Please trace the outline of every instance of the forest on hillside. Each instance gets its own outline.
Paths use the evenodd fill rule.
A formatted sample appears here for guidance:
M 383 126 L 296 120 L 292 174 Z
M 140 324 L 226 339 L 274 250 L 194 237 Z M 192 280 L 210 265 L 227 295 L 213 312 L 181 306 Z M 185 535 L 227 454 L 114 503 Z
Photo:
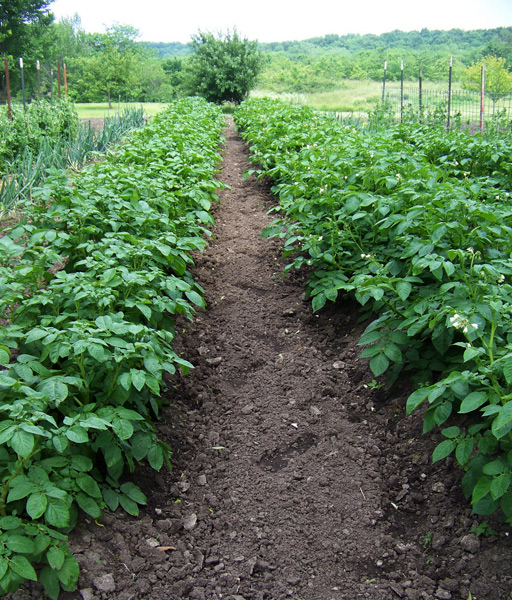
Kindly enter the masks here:
M 69 96 L 77 102 L 102 102 L 113 99 L 125 101 L 168 101 L 187 94 L 190 62 L 193 51 L 193 43 L 140 43 L 138 29 L 127 25 L 115 25 L 103 33 L 87 34 L 82 27 L 79 15 L 56 22 L 51 12 L 51 0 L 17 0 L 17 14 L 0 3 L 0 56 L 8 58 L 13 96 L 19 99 L 21 95 L 19 57 L 24 59 L 24 81 L 28 97 L 49 96 L 56 90 L 57 64 L 66 65 Z M 424 80 L 434 81 L 446 79 L 449 61 L 453 56 L 453 79 L 461 81 L 467 68 L 485 56 L 503 57 L 508 70 L 512 70 L 512 26 L 494 29 L 467 31 L 453 29 L 448 31 L 428 30 L 405 32 L 397 30 L 380 35 L 332 34 L 300 41 L 261 43 L 258 47 L 264 58 L 264 66 L 257 83 L 258 89 L 279 92 L 329 91 L 337 88 L 345 80 L 382 80 L 383 66 L 387 60 L 387 81 L 399 80 L 402 60 L 405 79 L 416 79 L 421 68 Z M 0 75 L 0 98 L 5 99 L 5 76 Z

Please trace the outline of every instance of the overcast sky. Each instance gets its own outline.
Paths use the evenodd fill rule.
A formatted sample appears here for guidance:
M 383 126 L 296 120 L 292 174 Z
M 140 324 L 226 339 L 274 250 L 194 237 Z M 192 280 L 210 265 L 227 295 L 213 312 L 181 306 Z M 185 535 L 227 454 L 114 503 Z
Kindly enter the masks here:
M 512 0 L 318 0 L 311 2 L 296 0 L 257 0 L 250 2 L 239 0 L 106 0 L 54 0 L 50 6 L 57 19 L 78 14 L 81 18 L 83 28 L 88 32 L 105 32 L 105 27 L 117 23 L 134 26 L 139 30 L 143 41 L 187 42 L 198 30 L 216 33 L 235 29 L 246 38 L 263 42 L 298 40 L 334 33 L 341 35 L 349 33 L 373 33 L 378 34 L 395 30 L 410 31 L 424 28 L 448 30 L 454 28 L 469 30 L 512 26 Z

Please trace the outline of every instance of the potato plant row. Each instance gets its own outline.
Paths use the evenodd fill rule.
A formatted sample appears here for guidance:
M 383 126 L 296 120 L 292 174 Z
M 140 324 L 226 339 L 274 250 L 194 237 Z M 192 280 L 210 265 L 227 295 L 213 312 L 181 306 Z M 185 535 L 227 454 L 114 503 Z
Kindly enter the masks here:
M 353 295 L 361 304 L 363 316 L 372 319 L 359 342 L 375 376 L 386 374 L 390 384 L 405 370 L 409 373 L 415 389 L 406 401 L 408 414 L 423 404 L 425 433 L 441 426 L 444 440 L 434 448 L 434 462 L 453 454 L 464 471 L 463 490 L 476 513 L 485 515 L 497 512 L 512 524 L 512 235 L 511 219 L 512 147 L 509 139 L 496 140 L 415 124 L 391 126 L 381 132 L 358 130 L 314 113 L 306 107 L 292 107 L 274 100 L 247 100 L 235 115 L 237 125 L 250 146 L 257 173 L 273 178 L 280 204 L 273 209 L 277 218 L 263 233 L 281 238 L 290 261 L 285 270 L 308 265 L 310 275 L 307 290 L 315 311 L 341 296 Z
M 66 534 L 74 527 L 80 510 L 99 520 L 103 509 L 122 508 L 134 516 L 146 501 L 144 494 L 127 477 L 141 461 L 158 470 L 170 459 L 170 448 L 158 439 L 154 423 L 159 414 L 164 375 L 192 367 L 173 351 L 174 326 L 177 317 L 192 318 L 197 306 L 204 306 L 203 291 L 190 275 L 191 253 L 204 248 L 212 219 L 209 210 L 221 184 L 214 179 L 224 120 L 219 110 L 196 98 L 177 102 L 100 161 L 71 178 L 56 169 L 22 209 L 23 219 L 0 237 L 0 312 L 4 317 L 0 330 L 0 561 L 0 591 L 14 591 L 24 580 L 40 580 L 51 599 L 76 586 L 79 566 L 66 545 Z

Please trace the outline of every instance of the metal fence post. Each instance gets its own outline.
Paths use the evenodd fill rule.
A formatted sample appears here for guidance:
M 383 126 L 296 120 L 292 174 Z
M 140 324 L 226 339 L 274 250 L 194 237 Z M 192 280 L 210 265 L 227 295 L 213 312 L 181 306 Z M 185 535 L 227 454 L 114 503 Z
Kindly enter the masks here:
M 11 93 L 9 75 L 8 59 L 6 57 L 4 60 L 5 73 L 6 81 L 7 96 L 8 116 L 9 120 L 13 120 L 12 112 L 11 97 Z
M 451 57 L 450 60 L 449 72 L 448 89 L 448 97 L 447 118 L 447 130 L 451 129 L 450 128 L 450 123 L 451 101 L 451 97 L 452 79 L 452 75 L 453 57 Z
M 402 124 L 403 118 L 403 105 L 404 95 L 403 90 L 404 80 L 403 76 L 404 70 L 404 62 L 405 61 L 401 60 L 401 76 L 400 97 L 400 121 Z
M 383 84 L 382 82 L 382 104 L 384 104 L 385 100 L 385 91 L 386 79 L 387 65 L 387 61 L 388 60 L 384 61 Z
M 26 100 L 25 91 L 24 78 L 23 59 L 21 56 L 19 59 L 20 72 L 21 76 L 21 83 L 23 102 L 24 112 L 26 112 Z
M 40 101 L 40 61 L 38 60 L 36 60 L 37 80 L 37 93 L 38 101 Z
M 484 132 L 484 109 L 485 87 L 485 65 L 482 65 L 481 80 L 480 104 L 480 131 L 482 135 Z
M 61 64 L 59 59 L 57 62 L 57 96 L 60 101 L 61 95 Z
M 423 122 L 422 121 L 422 69 L 420 69 L 419 74 L 419 81 L 418 79 L 419 85 L 419 123 Z

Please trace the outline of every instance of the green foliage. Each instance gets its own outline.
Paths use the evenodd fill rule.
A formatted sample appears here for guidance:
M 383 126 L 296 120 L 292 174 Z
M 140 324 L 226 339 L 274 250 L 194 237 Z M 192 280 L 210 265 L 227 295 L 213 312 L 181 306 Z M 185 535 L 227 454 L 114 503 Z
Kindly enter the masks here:
M 347 294 L 361 303 L 363 316 L 373 318 L 359 342 L 376 378 L 386 374 L 389 385 L 404 371 L 409 372 L 417 389 L 407 399 L 407 413 L 425 404 L 424 432 L 441 426 L 444 439 L 434 450 L 434 462 L 453 454 L 464 471 L 463 490 L 477 514 L 489 514 L 499 509 L 512 524 L 512 338 L 510 332 L 512 308 L 511 261 L 512 240 L 510 194 L 512 155 L 510 140 L 468 135 L 440 127 L 412 123 L 360 130 L 314 114 L 310 109 L 293 107 L 275 101 L 255 100 L 244 103 L 234 116 L 262 172 L 271 176 L 279 198 L 278 219 L 264 231 L 264 235 L 281 237 L 289 262 L 285 271 L 307 265 L 311 273 L 306 290 L 315 311 Z
M 254 87 L 258 76 L 263 66 L 263 57 L 257 46 L 257 42 L 241 39 L 236 30 L 232 33 L 228 32 L 225 36 L 216 37 L 211 33 L 200 32 L 193 37 L 192 44 L 194 53 L 188 61 L 185 85 L 187 92 L 192 95 L 198 95 L 209 101 L 217 103 L 230 102 L 238 103 L 245 99 Z
M 76 585 L 79 567 L 66 545 L 66 534 L 74 527 L 80 510 L 98 520 L 103 510 L 120 508 L 135 516 L 147 498 L 128 478 L 139 462 L 158 470 L 170 461 L 170 448 L 157 438 L 154 422 L 162 406 L 163 376 L 179 369 L 185 373 L 193 366 L 174 352 L 172 345 L 176 317 L 192 318 L 197 307 L 204 307 L 203 292 L 190 276 L 191 254 L 205 247 L 206 228 L 213 223 L 209 211 L 219 185 L 212 177 L 219 158 L 217 149 L 224 121 L 219 110 L 196 98 L 176 103 L 104 160 L 90 166 L 70 180 L 58 170 L 23 204 L 23 220 L 7 230 L 0 240 L 0 312 L 10 319 L 0 330 L 0 504 L 0 592 L 14 591 L 22 581 L 39 579 L 50 598 L 57 598 L 61 589 L 72 590 Z
M 2 111 L 0 118 L 0 135 L 2 142 L 0 149 L 0 173 L 5 173 L 7 164 L 13 161 L 24 151 L 28 150 L 33 153 L 37 153 L 46 140 L 58 140 L 62 138 L 72 138 L 76 136 L 79 126 L 78 116 L 73 105 L 64 100 L 57 101 L 52 105 L 45 101 L 29 104 L 26 114 L 21 107 L 13 106 L 13 120 L 8 120 L 6 111 Z
M 464 73 L 463 85 L 467 89 L 479 91 L 481 89 L 482 67 L 485 67 L 485 92 L 492 100 L 494 104 L 499 100 L 512 92 L 512 74 L 506 69 L 506 59 L 494 56 L 485 56 L 479 61 L 471 65 Z
M 54 169 L 81 168 L 94 152 L 103 152 L 111 144 L 117 141 L 127 132 L 144 124 L 143 110 L 137 109 L 128 110 L 117 116 L 105 119 L 103 126 L 99 131 L 93 130 L 89 124 L 79 124 L 76 113 L 70 104 L 63 102 L 58 102 L 51 106 L 46 102 L 30 105 L 27 117 L 21 110 L 14 111 L 14 121 L 0 120 L 0 127 L 6 139 L 4 160 L 0 164 L 4 174 L 0 191 L 0 216 L 13 209 L 17 203 L 31 197 L 32 189 L 42 183 Z M 31 131 L 31 136 L 26 135 Z
M 0 54 L 3 56 L 19 56 L 23 50 L 26 44 L 30 44 L 30 35 L 39 26 L 48 26 L 54 18 L 47 10 L 52 0 L 10 0 L 0 4 Z

